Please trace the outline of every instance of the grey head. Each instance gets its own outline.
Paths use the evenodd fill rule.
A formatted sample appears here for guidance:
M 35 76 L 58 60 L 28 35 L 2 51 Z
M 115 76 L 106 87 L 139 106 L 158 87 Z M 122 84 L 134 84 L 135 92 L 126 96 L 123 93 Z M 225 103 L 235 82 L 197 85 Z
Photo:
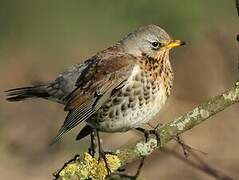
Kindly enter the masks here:
M 128 35 L 121 40 L 120 43 L 123 47 L 126 52 L 135 56 L 140 56 L 144 54 L 150 57 L 158 59 L 158 58 L 162 52 L 167 51 L 175 47 L 177 47 L 185 44 L 183 41 L 179 40 L 174 40 L 169 36 L 167 32 L 158 26 L 154 25 L 148 25 L 139 28 L 133 32 L 128 34 Z

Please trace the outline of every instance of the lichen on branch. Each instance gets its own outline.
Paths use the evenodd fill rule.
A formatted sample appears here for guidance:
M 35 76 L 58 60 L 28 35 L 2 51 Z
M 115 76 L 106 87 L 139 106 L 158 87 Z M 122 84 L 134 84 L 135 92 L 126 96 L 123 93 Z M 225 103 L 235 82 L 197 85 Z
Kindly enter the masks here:
M 65 167 L 59 172 L 58 173 L 58 177 L 62 179 L 63 180 L 69 180 L 67 179 L 75 180 L 73 179 L 80 180 L 86 180 L 90 179 L 95 180 L 104 180 L 107 175 L 107 171 L 104 160 L 103 159 L 99 161 L 88 153 L 84 153 L 83 155 L 78 157 L 76 160 L 65 165 Z M 119 158 L 115 155 L 110 154 L 106 154 L 106 157 L 109 168 L 111 172 L 115 172 L 121 165 Z
M 157 130 L 160 134 L 161 145 L 157 146 L 157 141 L 153 138 L 149 139 L 148 142 L 140 141 L 136 143 L 120 149 L 116 150 L 114 155 L 110 154 L 107 155 L 107 161 L 111 170 L 111 172 L 115 172 L 119 167 L 121 167 L 137 158 L 150 155 L 156 149 L 164 147 L 167 142 L 171 140 L 176 136 L 202 123 L 202 122 L 233 104 L 239 101 L 239 81 L 232 88 L 219 95 L 212 98 L 198 106 L 191 111 L 162 126 L 158 126 Z M 79 180 L 90 179 L 94 180 L 99 179 L 105 179 L 107 170 L 103 161 L 98 161 L 87 153 L 84 154 L 84 155 L 69 163 L 64 166 L 57 174 L 58 175 L 57 179 L 70 180 L 75 179 Z

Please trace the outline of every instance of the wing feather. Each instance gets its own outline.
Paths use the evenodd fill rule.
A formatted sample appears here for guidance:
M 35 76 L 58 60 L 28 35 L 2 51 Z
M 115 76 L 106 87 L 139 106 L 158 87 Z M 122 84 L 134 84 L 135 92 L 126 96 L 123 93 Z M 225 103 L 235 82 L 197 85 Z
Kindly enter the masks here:
M 92 65 L 92 67 L 87 67 L 85 72 L 82 72 L 77 82 L 78 87 L 67 97 L 67 102 L 65 108 L 69 112 L 63 124 L 56 137 L 53 141 L 53 143 L 60 139 L 63 135 L 75 127 L 83 121 L 84 121 L 91 117 L 109 98 L 113 90 L 120 88 L 128 78 L 131 73 L 133 68 L 135 64 L 135 59 L 131 56 L 120 55 L 120 56 L 107 57 L 107 59 L 102 59 L 96 58 L 97 62 L 89 63 L 89 66 Z
M 57 136 L 54 138 L 51 144 L 53 144 L 62 138 L 63 134 L 65 134 L 66 133 L 79 124 L 83 121 L 87 119 L 95 112 L 92 107 L 95 100 L 95 99 L 90 100 L 92 101 L 88 101 L 80 106 L 80 107 L 70 110 L 64 122 L 64 123 L 61 128 L 58 132 Z

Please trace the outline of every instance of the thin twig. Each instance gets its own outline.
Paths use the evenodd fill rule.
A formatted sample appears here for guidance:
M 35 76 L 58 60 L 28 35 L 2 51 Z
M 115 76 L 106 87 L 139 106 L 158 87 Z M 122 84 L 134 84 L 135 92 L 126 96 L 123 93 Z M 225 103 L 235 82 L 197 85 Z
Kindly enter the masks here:
M 178 159 L 179 159 L 189 165 L 217 179 L 224 180 L 233 180 L 233 178 L 226 174 L 218 170 L 217 170 L 204 161 L 201 157 L 198 156 L 195 152 L 191 151 L 190 152 L 190 157 L 193 157 L 196 161 L 197 162 L 193 162 L 191 159 L 187 158 L 186 158 L 179 153 L 178 153 L 175 151 L 167 149 L 164 149 L 163 151 L 172 155 Z
M 137 171 L 135 175 L 135 179 L 138 177 L 144 164 L 145 158 L 146 157 L 142 157 L 140 161 L 140 163 L 138 167 Z

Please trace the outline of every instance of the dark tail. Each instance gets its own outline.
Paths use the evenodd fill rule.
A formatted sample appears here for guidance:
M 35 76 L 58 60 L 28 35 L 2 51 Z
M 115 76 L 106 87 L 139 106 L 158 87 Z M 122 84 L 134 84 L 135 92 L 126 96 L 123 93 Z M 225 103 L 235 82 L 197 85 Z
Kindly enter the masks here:
M 8 93 L 7 96 L 6 100 L 11 101 L 20 101 L 31 98 L 39 98 L 39 97 L 43 98 L 47 98 L 49 95 L 47 89 L 48 85 L 36 85 L 38 86 L 26 87 L 12 89 L 5 91 Z

